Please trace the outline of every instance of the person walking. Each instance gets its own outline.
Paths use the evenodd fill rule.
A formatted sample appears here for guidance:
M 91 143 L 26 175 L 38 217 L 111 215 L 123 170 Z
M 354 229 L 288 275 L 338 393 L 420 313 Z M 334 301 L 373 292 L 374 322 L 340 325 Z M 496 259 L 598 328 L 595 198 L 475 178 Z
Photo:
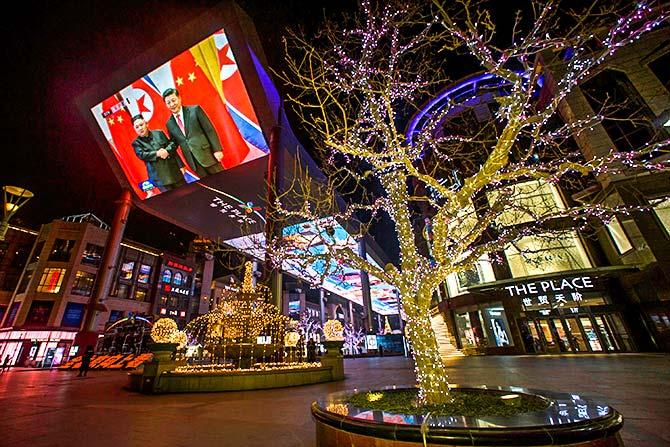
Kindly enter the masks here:
M 3 371 L 9 370 L 10 366 L 10 361 L 11 357 L 9 354 L 5 356 L 4 360 L 0 369 L 0 373 L 5 372 Z
M 93 347 L 89 345 L 86 350 L 82 356 L 82 361 L 79 369 L 79 373 L 77 377 L 85 377 L 89 369 L 91 360 L 93 356 Z

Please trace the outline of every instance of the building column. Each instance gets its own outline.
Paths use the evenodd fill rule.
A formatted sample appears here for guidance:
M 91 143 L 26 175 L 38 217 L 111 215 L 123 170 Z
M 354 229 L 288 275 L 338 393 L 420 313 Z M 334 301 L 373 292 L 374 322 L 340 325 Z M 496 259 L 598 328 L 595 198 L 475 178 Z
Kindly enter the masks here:
M 98 333 L 95 330 L 96 316 L 104 301 L 107 297 L 117 262 L 121 244 L 132 202 L 130 189 L 124 189 L 120 198 L 117 202 L 117 206 L 111 228 L 107 240 L 102 261 L 97 274 L 97 278 L 92 296 L 88 303 L 87 309 L 84 321 L 81 327 L 81 331 L 77 333 L 75 340 L 73 344 L 79 346 L 81 353 L 89 345 L 96 347 Z
M 325 305 L 325 291 L 322 287 L 319 289 L 320 297 L 319 301 L 320 303 L 320 312 L 321 320 L 322 324 L 325 324 L 326 320 Z
M 204 314 L 210 311 L 211 308 L 210 303 L 212 292 L 212 284 L 214 264 L 214 256 L 210 253 L 204 253 L 204 264 L 202 270 L 202 275 L 200 293 L 198 311 L 200 315 Z
M 360 270 L 363 306 L 364 306 L 366 319 L 365 319 L 367 327 L 365 329 L 366 333 L 370 332 L 374 332 L 373 317 L 371 302 L 371 298 L 369 278 L 367 271 Z M 367 252 L 364 238 L 362 237 L 358 239 L 358 253 L 361 258 L 366 259 Z
M 352 329 L 355 329 L 353 309 L 353 303 L 352 301 L 348 301 L 349 321 L 351 325 Z

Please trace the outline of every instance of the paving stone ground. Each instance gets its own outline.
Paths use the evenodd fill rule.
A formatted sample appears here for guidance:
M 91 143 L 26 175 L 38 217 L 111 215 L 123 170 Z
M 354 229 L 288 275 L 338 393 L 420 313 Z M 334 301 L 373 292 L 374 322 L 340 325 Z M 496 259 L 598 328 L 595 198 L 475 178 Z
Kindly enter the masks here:
M 56 447 L 69 446 L 120 447 L 124 446 L 245 447 L 310 447 L 315 445 L 314 425 L 309 412 L 310 403 L 325 393 L 354 388 L 373 388 L 378 386 L 409 384 L 415 380 L 411 360 L 399 357 L 345 360 L 346 381 L 284 389 L 238 392 L 149 396 L 132 393 L 124 389 L 126 378 L 123 372 L 90 372 L 88 378 L 77 378 L 74 372 L 17 370 L 0 375 L 0 446 Z M 452 358 L 446 361 L 452 383 L 502 385 L 514 385 L 582 394 L 606 401 L 626 416 L 623 437 L 627 447 L 670 447 L 670 355 L 623 354 L 619 355 L 557 356 L 500 356 Z

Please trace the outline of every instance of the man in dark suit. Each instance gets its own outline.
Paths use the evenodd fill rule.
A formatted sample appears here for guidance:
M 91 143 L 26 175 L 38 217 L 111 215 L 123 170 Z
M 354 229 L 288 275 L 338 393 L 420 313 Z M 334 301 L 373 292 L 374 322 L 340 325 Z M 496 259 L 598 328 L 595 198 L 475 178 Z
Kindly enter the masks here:
M 183 163 L 176 152 L 177 148 L 176 143 L 170 141 L 164 133 L 160 130 L 149 130 L 147 123 L 141 114 L 132 117 L 132 124 L 138 136 L 133 142 L 132 145 L 137 156 L 145 162 L 149 179 L 161 192 L 163 192 L 174 189 L 186 183 L 181 170 Z
M 166 124 L 170 138 L 180 146 L 186 162 L 189 166 L 200 178 L 223 171 L 221 160 L 223 156 L 222 146 L 213 124 L 199 105 L 183 106 L 178 90 L 169 87 L 162 95 L 166 105 L 172 114 Z

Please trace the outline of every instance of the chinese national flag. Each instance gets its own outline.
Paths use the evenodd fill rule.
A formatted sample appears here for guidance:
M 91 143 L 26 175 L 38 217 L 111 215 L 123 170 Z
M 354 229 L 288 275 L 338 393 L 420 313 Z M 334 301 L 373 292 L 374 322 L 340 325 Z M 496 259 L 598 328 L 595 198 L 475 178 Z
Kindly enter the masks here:
M 223 154 L 222 164 L 227 169 L 239 165 L 246 156 L 249 151 L 246 143 L 240 134 L 222 99 L 222 94 L 210 80 L 211 73 L 205 73 L 201 64 L 197 64 L 192 51 L 198 52 L 199 47 L 212 39 L 208 39 L 197 46 L 175 57 L 171 62 L 171 66 L 176 88 L 179 90 L 183 105 L 200 105 L 214 125 L 223 148 Z M 205 65 L 205 70 L 210 71 Z

